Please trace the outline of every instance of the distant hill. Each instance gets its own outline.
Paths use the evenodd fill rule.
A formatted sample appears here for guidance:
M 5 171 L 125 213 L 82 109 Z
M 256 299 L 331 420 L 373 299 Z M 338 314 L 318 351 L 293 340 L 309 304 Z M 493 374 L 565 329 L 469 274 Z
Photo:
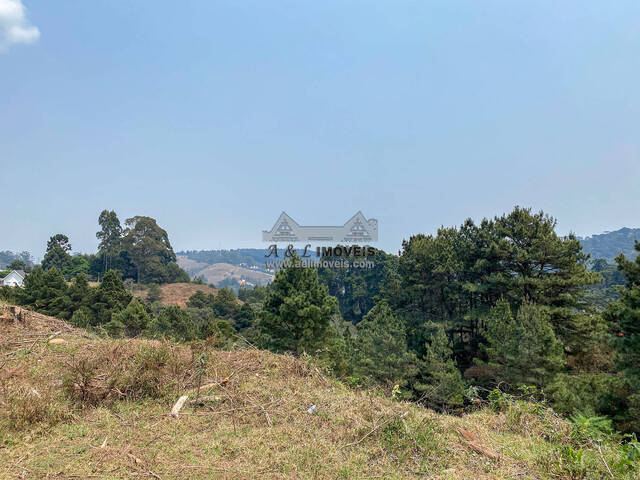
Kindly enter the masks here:
M 193 261 L 199 264 L 211 265 L 217 263 L 225 263 L 238 266 L 249 267 L 264 267 L 264 261 L 265 249 L 248 248 L 246 249 L 216 250 L 188 251 L 177 252 L 177 255 Z
M 614 263 L 614 259 L 619 253 L 623 253 L 628 258 L 635 258 L 637 253 L 634 248 L 634 238 L 640 240 L 640 228 L 631 229 L 626 227 L 615 231 L 594 235 L 587 237 L 579 237 L 585 252 L 590 254 L 592 260 L 601 258 L 606 259 L 608 263 Z
M 268 284 L 273 279 L 273 273 L 265 271 L 264 249 L 239 249 L 235 250 L 218 250 L 177 252 L 177 263 L 193 278 L 202 277 L 208 283 L 218 287 L 229 286 L 236 289 L 242 285 L 251 286 Z
M 177 253 L 177 263 L 182 268 L 193 278 L 203 277 L 205 281 L 218 287 L 229 286 L 236 289 L 247 281 L 249 286 L 256 285 L 264 286 L 273 279 L 274 274 L 273 270 L 268 270 L 265 264 L 267 248 L 253 248 L 222 250 L 181 251 Z M 298 255 L 302 255 L 302 250 L 296 249 Z M 284 259 L 283 252 L 279 258 Z

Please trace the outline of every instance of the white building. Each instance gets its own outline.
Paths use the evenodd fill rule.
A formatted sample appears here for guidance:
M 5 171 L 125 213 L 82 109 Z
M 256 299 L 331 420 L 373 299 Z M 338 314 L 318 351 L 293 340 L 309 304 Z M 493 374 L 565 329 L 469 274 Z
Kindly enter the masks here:
M 24 282 L 25 275 L 26 275 L 24 271 L 20 270 L 13 270 L 5 277 L 0 280 L 0 286 L 22 287 Z

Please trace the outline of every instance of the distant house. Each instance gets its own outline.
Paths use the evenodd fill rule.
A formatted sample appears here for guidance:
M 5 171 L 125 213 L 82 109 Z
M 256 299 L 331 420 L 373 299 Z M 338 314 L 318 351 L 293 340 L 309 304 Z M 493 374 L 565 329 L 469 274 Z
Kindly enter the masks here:
M 12 270 L 7 276 L 0 280 L 0 286 L 22 287 L 24 283 L 24 279 L 26 275 L 23 270 Z

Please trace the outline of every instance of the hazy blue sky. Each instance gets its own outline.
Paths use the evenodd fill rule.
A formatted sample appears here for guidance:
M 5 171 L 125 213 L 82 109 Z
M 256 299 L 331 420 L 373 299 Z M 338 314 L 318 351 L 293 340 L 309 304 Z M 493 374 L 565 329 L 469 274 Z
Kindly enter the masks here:
M 18 0 L 0 0 L 0 250 L 30 250 L 40 258 L 50 234 L 67 233 L 76 251 L 95 251 L 98 212 L 114 208 L 122 219 L 138 214 L 153 216 L 168 231 L 175 250 L 262 246 L 260 230 L 271 228 L 282 209 L 304 224 L 341 224 L 358 210 L 380 220 L 380 246 L 395 253 L 409 235 L 505 212 L 517 204 L 545 210 L 559 219 L 559 232 L 583 235 L 640 224 L 640 3 L 636 1 L 385 1 L 114 1 L 23 0 L 26 16 L 17 10 Z

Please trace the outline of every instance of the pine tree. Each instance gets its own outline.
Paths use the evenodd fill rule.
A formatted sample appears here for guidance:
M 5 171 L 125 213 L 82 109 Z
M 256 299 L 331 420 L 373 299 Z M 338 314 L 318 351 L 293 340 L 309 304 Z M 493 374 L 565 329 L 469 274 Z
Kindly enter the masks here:
M 327 336 L 330 332 L 329 327 L 331 317 L 337 312 L 337 303 L 335 298 L 329 295 L 327 287 L 319 283 L 316 269 L 307 267 L 301 263 L 300 258 L 294 255 L 291 259 L 291 263 L 277 272 L 261 312 L 259 326 L 261 332 L 269 338 L 268 347 L 276 351 L 291 351 L 297 354 L 319 348 L 325 343 Z
M 109 270 L 105 275 L 101 283 L 95 290 L 93 295 L 91 307 L 96 316 L 95 321 L 99 324 L 104 324 L 110 322 L 112 313 L 117 312 L 125 308 L 131 300 L 132 296 L 127 291 L 123 282 L 115 271 Z
M 68 289 L 68 295 L 74 307 L 74 311 L 82 307 L 88 306 L 90 301 L 90 287 L 86 275 L 82 273 L 75 277 Z
M 42 263 L 42 268 L 46 271 L 55 267 L 61 272 L 63 272 L 71 266 L 72 258 L 70 254 L 71 248 L 68 237 L 62 234 L 56 234 L 50 238 L 47 244 L 47 248 Z
M 503 299 L 492 310 L 487 323 L 486 337 L 488 342 L 487 351 L 490 366 L 496 370 L 498 380 L 506 381 L 514 387 L 524 385 L 545 386 L 562 367 L 564 363 L 562 343 L 555 337 L 546 309 L 537 305 L 527 302 L 520 307 L 514 319 L 509 304 Z
M 156 283 L 151 283 L 147 291 L 147 296 L 146 298 L 148 302 L 152 303 L 157 302 L 162 300 L 162 292 L 158 284 Z
M 151 335 L 158 338 L 163 337 L 183 341 L 190 341 L 198 338 L 198 327 L 191 317 L 188 312 L 175 305 L 171 305 L 161 311 L 159 315 L 151 321 L 148 331 Z
M 67 285 L 60 271 L 55 266 L 44 272 L 41 268 L 37 267 L 26 277 L 24 283 L 24 287 L 19 294 L 19 300 L 22 305 L 31 305 L 38 311 L 48 315 L 57 316 L 67 319 L 71 317 L 71 308 L 69 298 L 66 296 L 67 292 Z
M 442 325 L 431 325 L 435 330 L 430 337 L 425 349 L 422 367 L 422 377 L 415 387 L 419 394 L 421 399 L 430 405 L 441 407 L 446 405 L 455 406 L 462 406 L 465 385 L 459 370 L 452 357 L 452 350 Z
M 235 314 L 240 308 L 236 297 L 232 289 L 225 287 L 218 291 L 217 295 L 213 299 L 212 307 L 214 315 L 218 317 L 228 318 Z
M 542 212 L 534 213 L 530 209 L 515 207 L 511 213 L 489 220 L 485 219 L 478 226 L 470 219 L 458 228 L 441 228 L 435 236 L 418 234 L 404 242 L 400 260 L 401 287 L 395 302 L 406 319 L 411 348 L 423 354 L 425 326 L 430 322 L 442 324 L 451 342 L 457 362 L 463 369 L 470 366 L 484 342 L 483 333 L 489 310 L 503 297 L 516 310 L 525 300 L 547 307 L 548 318 L 557 336 L 571 355 L 578 355 L 589 349 L 592 336 L 592 319 L 589 315 L 589 306 L 585 301 L 585 287 L 599 281 L 600 275 L 587 269 L 588 256 L 582 252 L 580 242 L 573 234 L 562 238 L 555 233 L 556 220 Z
M 113 313 L 110 320 L 104 327 L 110 335 L 118 337 L 128 336 L 131 337 L 141 334 L 147 329 L 152 317 L 146 305 L 139 298 L 134 297 L 126 308 L 118 312 Z
M 624 428 L 628 430 L 640 431 L 640 255 L 636 257 L 635 261 L 630 261 L 622 254 L 615 258 L 619 268 L 626 276 L 626 286 L 621 290 L 622 298 L 617 302 L 610 304 L 604 315 L 612 324 L 617 334 L 617 364 L 628 384 L 628 395 L 626 402 L 628 409 L 623 415 Z M 635 249 L 640 253 L 640 243 L 636 240 Z
M 359 376 L 368 377 L 389 386 L 397 384 L 403 386 L 408 383 L 408 379 L 415 376 L 417 372 L 417 358 L 408 350 L 404 325 L 394 314 L 386 302 L 379 302 L 369 312 L 358 325 L 358 334 L 353 343 L 355 362 L 354 373 Z

